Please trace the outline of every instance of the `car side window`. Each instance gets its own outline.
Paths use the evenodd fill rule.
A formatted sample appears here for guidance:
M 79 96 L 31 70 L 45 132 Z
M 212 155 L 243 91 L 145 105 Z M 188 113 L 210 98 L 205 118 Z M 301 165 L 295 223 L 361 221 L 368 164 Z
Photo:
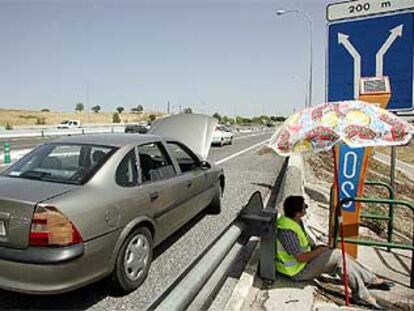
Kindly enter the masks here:
M 123 159 L 119 165 L 116 172 L 116 183 L 123 187 L 129 187 L 136 186 L 138 182 L 138 170 L 136 164 L 137 161 L 135 153 L 135 149 L 132 149 Z
M 171 160 L 166 151 L 161 143 L 157 142 L 158 143 L 151 143 L 138 146 L 138 150 L 140 166 L 140 171 L 143 183 L 149 182 L 153 182 L 170 178 L 175 176 L 175 171 Z
M 181 144 L 177 142 L 167 142 L 167 147 L 170 153 L 177 161 L 182 173 L 188 172 L 197 169 L 199 166 L 199 161 L 198 159 L 188 148 Z

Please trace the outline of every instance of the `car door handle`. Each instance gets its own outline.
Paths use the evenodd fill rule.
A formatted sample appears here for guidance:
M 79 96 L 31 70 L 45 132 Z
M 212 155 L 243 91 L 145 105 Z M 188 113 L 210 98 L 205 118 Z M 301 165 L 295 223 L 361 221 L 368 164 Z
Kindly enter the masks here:
M 152 202 L 158 199 L 159 197 L 159 192 L 154 192 L 150 194 L 150 201 Z

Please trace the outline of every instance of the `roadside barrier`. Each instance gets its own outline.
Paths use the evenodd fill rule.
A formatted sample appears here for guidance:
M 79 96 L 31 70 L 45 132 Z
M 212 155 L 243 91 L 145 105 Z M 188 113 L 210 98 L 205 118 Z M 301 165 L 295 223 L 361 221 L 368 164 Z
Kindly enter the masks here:
M 264 209 L 262 198 L 260 192 L 254 193 L 248 203 L 234 219 L 228 224 L 226 228 L 180 275 L 176 280 L 172 282 L 164 292 L 151 303 L 147 310 L 168 311 L 187 309 L 197 296 L 197 308 L 200 309 L 209 298 L 208 294 L 203 297 L 199 297 L 198 292 L 209 293 L 216 292 L 222 283 L 218 280 L 214 282 L 210 282 L 210 278 L 213 279 L 212 275 L 219 271 L 224 279 L 227 270 L 237 258 L 241 248 L 240 244 L 244 244 L 248 241 L 250 236 L 261 236 L 261 268 L 269 277 L 274 279 L 274 254 L 275 222 L 277 215 L 275 208 L 275 203 L 280 192 L 281 185 L 287 169 L 289 158 L 286 158 L 278 175 L 270 194 L 269 200 Z

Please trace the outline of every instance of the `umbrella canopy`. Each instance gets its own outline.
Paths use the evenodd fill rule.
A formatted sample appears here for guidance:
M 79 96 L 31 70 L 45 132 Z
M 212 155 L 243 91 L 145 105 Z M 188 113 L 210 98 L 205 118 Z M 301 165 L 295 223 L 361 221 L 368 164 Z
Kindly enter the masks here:
M 353 148 L 376 146 L 394 146 L 407 144 L 410 140 L 414 131 L 413 127 L 403 120 L 377 105 L 358 101 L 342 101 L 322 104 L 296 113 L 285 121 L 272 137 L 268 146 L 282 156 L 287 156 L 296 152 L 318 152 L 332 148 L 337 142 L 342 142 Z M 342 220 L 340 222 L 341 247 L 343 264 L 344 285 L 346 296 L 346 305 L 349 305 L 349 297 L 344 239 Z M 339 190 L 336 157 L 333 149 L 335 184 Z
M 339 142 L 343 142 L 353 148 L 375 146 L 390 146 L 403 145 L 408 143 L 412 137 L 414 129 L 410 124 L 379 106 L 361 101 L 344 101 L 338 102 L 327 103 L 309 108 L 296 113 L 287 119 L 273 136 L 268 146 L 276 151 L 279 155 L 287 156 L 295 152 L 317 152 L 329 149 Z

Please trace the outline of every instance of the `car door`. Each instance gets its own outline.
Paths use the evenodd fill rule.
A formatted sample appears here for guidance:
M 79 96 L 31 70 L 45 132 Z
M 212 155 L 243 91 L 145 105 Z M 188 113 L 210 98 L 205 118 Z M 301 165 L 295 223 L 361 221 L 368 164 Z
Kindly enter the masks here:
M 193 152 L 182 143 L 175 141 L 167 141 L 166 144 L 168 151 L 178 167 L 179 174 L 176 178 L 179 190 L 176 194 L 180 204 L 179 213 L 181 216 L 181 225 L 196 215 L 210 203 L 210 195 L 208 194 L 207 175 L 207 170 L 201 167 L 201 162 Z
M 148 196 L 150 208 L 158 228 L 156 240 L 161 241 L 177 229 L 180 224 L 180 217 L 178 209 L 180 203 L 176 195 L 179 191 L 180 187 L 176 184 L 176 172 L 172 161 L 161 142 L 154 142 L 140 145 L 137 147 L 138 159 L 138 163 L 140 174 L 141 192 Z

